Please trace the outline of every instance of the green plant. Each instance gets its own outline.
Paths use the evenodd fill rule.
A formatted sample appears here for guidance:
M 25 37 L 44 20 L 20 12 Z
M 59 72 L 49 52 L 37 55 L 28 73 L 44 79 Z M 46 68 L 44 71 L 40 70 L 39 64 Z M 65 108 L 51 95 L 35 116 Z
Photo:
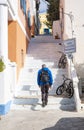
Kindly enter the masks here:
M 60 19 L 60 15 L 59 10 L 60 0 L 47 0 L 48 4 L 47 8 L 48 6 L 47 10 L 47 14 L 46 18 L 47 18 L 46 24 L 48 27 L 48 28 L 52 29 L 53 21 L 59 20 Z
M 0 72 L 4 71 L 4 70 L 6 67 L 2 59 L 0 59 Z

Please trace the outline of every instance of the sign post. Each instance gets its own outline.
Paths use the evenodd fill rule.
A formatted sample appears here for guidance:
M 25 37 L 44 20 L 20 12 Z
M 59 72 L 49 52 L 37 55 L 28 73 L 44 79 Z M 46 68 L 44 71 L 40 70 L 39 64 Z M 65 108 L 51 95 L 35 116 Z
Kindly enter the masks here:
M 68 55 L 68 57 L 70 60 L 70 69 L 69 74 L 71 79 L 71 62 L 73 58 L 72 52 L 73 53 L 77 52 L 76 51 L 76 39 L 74 38 L 70 39 L 68 39 L 63 41 L 64 45 L 64 53 Z
M 64 40 L 63 44 L 64 42 L 64 50 L 65 54 L 71 54 L 76 52 L 76 40 L 77 39 L 74 38 L 70 39 Z

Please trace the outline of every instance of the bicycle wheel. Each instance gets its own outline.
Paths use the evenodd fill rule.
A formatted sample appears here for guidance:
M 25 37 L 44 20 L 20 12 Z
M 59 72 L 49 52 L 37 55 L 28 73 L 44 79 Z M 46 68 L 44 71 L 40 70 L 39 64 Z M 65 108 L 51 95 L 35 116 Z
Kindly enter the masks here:
M 64 91 L 63 87 L 64 89 L 63 85 L 60 85 L 56 90 L 56 94 L 58 95 L 62 95 L 62 94 Z
M 62 63 L 62 67 L 63 69 L 66 68 L 66 64 L 64 63 Z
M 72 98 L 74 93 L 73 84 L 71 81 L 69 84 L 69 87 L 66 89 L 67 95 L 68 98 Z
M 58 66 L 58 68 L 61 68 L 61 63 L 59 61 Z

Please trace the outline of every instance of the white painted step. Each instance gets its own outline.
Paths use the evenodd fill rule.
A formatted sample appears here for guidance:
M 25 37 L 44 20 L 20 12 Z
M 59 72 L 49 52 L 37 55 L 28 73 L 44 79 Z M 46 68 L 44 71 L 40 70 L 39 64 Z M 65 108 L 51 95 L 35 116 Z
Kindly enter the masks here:
M 74 110 L 75 109 L 75 105 L 72 97 L 71 99 L 65 98 L 61 98 L 50 96 L 49 95 L 48 105 L 44 108 L 42 108 L 41 96 L 38 97 L 37 95 L 37 97 L 33 96 L 32 97 L 24 98 L 15 98 L 13 101 L 12 108 L 10 109 L 21 109 L 36 110 L 51 110 L 55 109 L 68 110 Z
M 54 110 L 61 110 L 70 111 L 74 111 L 75 109 L 75 105 L 74 104 L 66 105 L 56 104 L 52 105 L 48 105 L 44 107 L 41 106 L 41 104 L 35 105 L 14 105 L 14 103 L 11 107 L 12 110 L 27 110 L 40 111 Z

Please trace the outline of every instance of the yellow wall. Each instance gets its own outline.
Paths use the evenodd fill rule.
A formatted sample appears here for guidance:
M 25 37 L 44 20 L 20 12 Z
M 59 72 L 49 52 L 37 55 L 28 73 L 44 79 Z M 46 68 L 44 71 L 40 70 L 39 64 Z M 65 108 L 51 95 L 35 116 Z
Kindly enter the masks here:
M 41 25 L 40 30 L 40 34 L 44 34 L 44 28 L 47 28 L 48 29 L 47 25 L 44 23 L 48 20 L 47 19 L 46 17 L 47 13 L 43 13 L 39 14 L 40 23 Z M 53 30 L 49 29 L 50 32 L 53 32 L 51 31 Z

